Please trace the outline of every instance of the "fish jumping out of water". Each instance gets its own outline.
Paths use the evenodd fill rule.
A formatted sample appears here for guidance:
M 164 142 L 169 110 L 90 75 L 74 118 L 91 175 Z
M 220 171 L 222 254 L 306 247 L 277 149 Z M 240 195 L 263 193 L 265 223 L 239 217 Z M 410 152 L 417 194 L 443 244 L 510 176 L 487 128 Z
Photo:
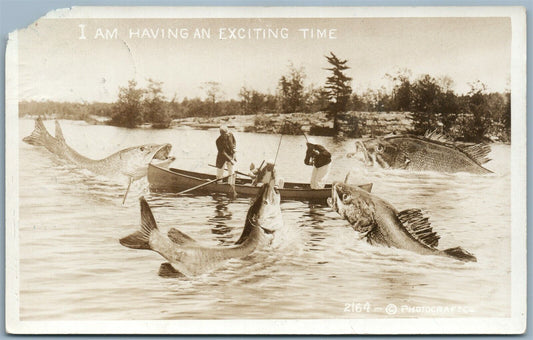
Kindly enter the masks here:
M 415 171 L 436 171 L 453 173 L 458 172 L 468 172 L 478 174 L 487 174 L 492 172 L 481 165 L 489 161 L 487 157 L 491 150 L 489 145 L 483 144 L 460 146 L 448 141 L 441 135 L 434 133 L 428 133 L 423 137 L 408 135 L 399 135 L 356 141 L 356 148 L 363 153 L 367 166 L 376 164 L 384 168 L 405 169 Z
M 114 177 L 120 174 L 127 176 L 131 182 L 146 176 L 148 165 L 152 161 L 160 166 L 167 165 L 176 159 L 168 156 L 172 147 L 170 144 L 147 144 L 139 146 L 127 148 L 117 152 L 103 159 L 97 160 L 90 159 L 83 156 L 67 145 L 58 121 L 55 122 L 55 130 L 56 138 L 49 134 L 40 117 L 35 120 L 35 129 L 31 134 L 22 140 L 26 143 L 37 146 L 44 146 L 46 149 L 60 158 L 77 166 L 88 170 L 98 175 L 102 175 L 108 177 Z
M 374 195 L 362 190 L 356 186 L 335 182 L 332 186 L 332 197 L 328 199 L 328 205 L 351 224 L 353 229 L 361 233 L 370 244 L 406 249 L 421 254 L 433 254 L 450 257 L 467 262 L 477 262 L 476 257 L 467 251 L 459 247 L 442 250 L 437 249 L 439 237 L 433 230 L 428 220 L 419 209 L 409 209 L 399 212 L 389 203 Z
M 280 220 L 280 195 L 271 183 L 267 183 L 262 187 L 248 211 L 244 228 L 240 237 L 233 245 L 225 247 L 221 246 L 212 247 L 203 245 L 175 228 L 170 229 L 166 236 L 159 230 L 150 208 L 143 196 L 140 200 L 141 210 L 141 230 L 119 240 L 123 246 L 135 249 L 146 249 L 155 251 L 169 261 L 161 265 L 158 275 L 168 277 L 192 276 L 207 272 L 217 268 L 229 259 L 245 257 L 255 251 L 260 245 L 269 243 L 272 239 L 271 235 L 281 227 L 271 222 Z

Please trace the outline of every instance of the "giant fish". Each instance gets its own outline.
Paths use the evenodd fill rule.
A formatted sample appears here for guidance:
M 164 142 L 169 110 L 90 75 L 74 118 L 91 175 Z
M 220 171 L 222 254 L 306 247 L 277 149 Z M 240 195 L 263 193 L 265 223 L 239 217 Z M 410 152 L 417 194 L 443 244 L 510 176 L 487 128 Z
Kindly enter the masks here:
M 267 245 L 272 241 L 274 233 L 282 227 L 280 204 L 280 196 L 272 182 L 262 186 L 254 201 L 248 210 L 244 227 L 240 237 L 232 246 L 210 246 L 204 245 L 177 229 L 171 228 L 166 235 L 160 231 L 149 206 L 144 197 L 140 197 L 141 213 L 141 225 L 140 230 L 119 240 L 123 246 L 135 249 L 145 249 L 155 251 L 168 261 L 160 265 L 159 275 L 165 277 L 195 276 L 218 268 L 228 260 L 236 258 L 242 258 L 250 254 L 262 245 Z
M 461 172 L 466 172 L 478 174 L 486 174 L 492 172 L 481 165 L 489 161 L 487 157 L 490 151 L 490 146 L 485 144 L 461 145 L 447 141 L 443 136 L 435 133 L 427 133 L 424 137 L 409 135 L 400 135 L 374 138 L 356 141 L 356 150 L 362 152 L 367 165 L 378 165 L 385 168 L 405 169 L 415 171 L 436 171 L 452 173 Z
M 112 178 L 118 175 L 125 175 L 130 179 L 130 183 L 147 175 L 148 164 L 153 161 L 161 166 L 171 163 L 176 158 L 168 156 L 172 147 L 170 144 L 148 144 L 127 148 L 119 151 L 103 159 L 95 160 L 85 157 L 74 150 L 67 144 L 58 121 L 55 121 L 56 137 L 53 137 L 47 130 L 40 117 L 35 120 L 35 129 L 31 134 L 22 140 L 26 143 L 37 146 L 43 146 L 49 151 L 64 161 L 71 163 L 81 168 L 86 169 L 96 174 Z
M 360 232 L 365 239 L 371 244 L 404 249 L 425 255 L 438 255 L 450 257 L 467 262 L 477 262 L 476 256 L 459 247 L 442 250 L 437 249 L 439 236 L 433 231 L 428 218 L 424 216 L 420 209 L 409 209 L 401 211 L 396 210 L 391 204 L 378 197 L 363 190 L 356 186 L 343 183 L 335 182 L 332 186 L 332 197 L 328 199 L 328 205 L 335 211 L 349 222 L 354 230 Z

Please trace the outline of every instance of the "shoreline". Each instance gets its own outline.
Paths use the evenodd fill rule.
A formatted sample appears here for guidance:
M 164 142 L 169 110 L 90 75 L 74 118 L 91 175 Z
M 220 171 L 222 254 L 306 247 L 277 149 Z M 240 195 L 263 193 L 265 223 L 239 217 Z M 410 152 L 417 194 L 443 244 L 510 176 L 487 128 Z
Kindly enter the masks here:
M 218 129 L 221 125 L 225 125 L 230 129 L 237 132 L 247 132 L 267 134 L 275 134 L 298 135 L 304 132 L 309 135 L 327 137 L 332 137 L 333 121 L 328 116 L 326 112 L 318 112 L 316 113 L 295 113 L 281 114 L 277 113 L 249 115 L 232 115 L 212 117 L 189 117 L 173 119 L 167 129 L 181 129 L 188 128 L 198 130 Z M 340 138 L 365 138 L 375 136 L 395 135 L 409 134 L 412 126 L 412 112 L 373 112 L 351 111 L 339 115 Z M 83 121 L 90 125 L 106 125 L 110 126 L 108 117 L 92 116 L 83 119 L 71 119 L 54 115 L 43 115 L 44 120 L 59 119 L 78 121 Z M 490 143 L 511 145 L 510 142 L 503 141 L 497 136 L 489 136 Z M 147 123 L 135 128 L 160 130 Z M 26 115 L 18 118 L 27 119 L 36 119 L 36 115 Z
M 222 124 L 235 131 L 275 134 L 281 133 L 297 135 L 301 133 L 300 129 L 309 135 L 324 136 L 332 136 L 328 132 L 333 129 L 333 121 L 328 116 L 326 112 L 319 112 L 315 113 L 264 114 L 250 115 L 236 115 L 213 117 L 189 117 L 172 120 L 171 128 L 178 126 L 186 126 L 197 129 L 204 129 L 217 128 Z M 339 123 L 343 137 L 351 137 L 349 133 L 357 127 L 362 138 L 373 134 L 382 135 L 393 133 L 408 133 L 412 122 L 410 112 L 357 112 L 353 111 L 343 114 L 339 119 Z

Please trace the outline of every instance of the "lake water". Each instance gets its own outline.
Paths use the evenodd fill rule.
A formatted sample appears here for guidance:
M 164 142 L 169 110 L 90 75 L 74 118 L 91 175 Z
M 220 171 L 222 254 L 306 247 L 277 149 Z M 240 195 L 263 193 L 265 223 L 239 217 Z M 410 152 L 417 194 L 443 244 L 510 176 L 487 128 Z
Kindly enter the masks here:
M 119 239 L 137 230 L 140 218 L 138 196 L 145 195 L 162 230 L 175 227 L 206 244 L 227 246 L 240 236 L 250 198 L 231 200 L 222 195 L 177 197 L 170 195 L 149 193 L 147 179 L 134 183 L 124 206 L 120 205 L 127 181 L 113 181 L 58 163 L 47 150 L 20 142 L 20 315 L 23 320 L 181 319 L 292 318 L 356 318 L 510 316 L 510 146 L 493 144 L 488 165 L 496 174 L 485 176 L 462 174 L 414 173 L 365 168 L 357 159 L 344 156 L 355 149 L 353 139 L 337 143 L 329 138 L 318 138 L 333 154 L 333 166 L 329 180 L 342 180 L 348 171 L 352 171 L 351 182 L 374 182 L 373 193 L 391 202 L 397 209 L 420 208 L 426 211 L 434 228 L 441 236 L 439 249 L 460 246 L 476 255 L 478 263 L 464 263 L 445 257 L 419 255 L 408 251 L 367 245 L 349 225 L 327 206 L 294 201 L 282 202 L 281 208 L 285 225 L 291 231 L 281 246 L 264 248 L 243 259 L 229 261 L 221 268 L 197 277 L 180 279 L 158 277 L 159 264 L 167 261 L 155 252 L 129 249 L 120 245 Z M 172 166 L 204 172 L 215 172 L 207 165 L 215 162 L 217 131 L 128 129 L 88 125 L 82 122 L 61 121 L 67 143 L 82 154 L 94 158 L 102 158 L 125 147 L 147 143 L 171 143 L 177 160 Z M 286 181 L 308 181 L 312 170 L 303 164 L 305 141 L 304 136 L 283 136 L 276 167 Z M 245 172 L 250 162 L 260 163 L 262 159 L 275 157 L 280 136 L 235 132 L 238 148 L 238 169 Z M 21 139 L 33 130 L 33 120 L 21 119 L 19 126 Z M 410 312 L 400 310 L 401 306 L 422 307 L 427 309 Z M 388 304 L 395 304 L 399 310 L 393 315 L 385 311 Z M 53 132 L 53 121 L 44 123 Z M 437 312 L 435 307 L 448 308 Z

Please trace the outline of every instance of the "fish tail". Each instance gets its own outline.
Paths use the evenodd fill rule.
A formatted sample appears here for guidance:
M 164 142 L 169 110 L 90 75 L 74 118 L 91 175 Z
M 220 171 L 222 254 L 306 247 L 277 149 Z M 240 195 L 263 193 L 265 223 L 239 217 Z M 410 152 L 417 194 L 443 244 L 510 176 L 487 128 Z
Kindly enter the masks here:
M 477 260 L 475 256 L 469 252 L 460 247 L 453 247 L 455 248 L 450 248 L 443 251 L 446 255 L 453 257 L 466 262 L 477 262 Z
M 40 146 L 46 145 L 45 144 L 46 139 L 49 134 L 41 118 L 39 116 L 35 121 L 35 127 L 32 133 L 28 136 L 24 138 L 23 137 L 23 141 L 31 145 Z
M 147 202 L 144 197 L 140 197 L 141 215 L 141 229 L 119 240 L 121 245 L 135 249 L 151 249 L 149 243 L 150 235 L 154 230 L 158 230 L 157 225 L 154 218 L 150 208 Z
M 65 142 L 65 139 L 60 125 L 58 121 L 56 119 L 55 124 L 55 136 L 57 140 L 61 142 Z

